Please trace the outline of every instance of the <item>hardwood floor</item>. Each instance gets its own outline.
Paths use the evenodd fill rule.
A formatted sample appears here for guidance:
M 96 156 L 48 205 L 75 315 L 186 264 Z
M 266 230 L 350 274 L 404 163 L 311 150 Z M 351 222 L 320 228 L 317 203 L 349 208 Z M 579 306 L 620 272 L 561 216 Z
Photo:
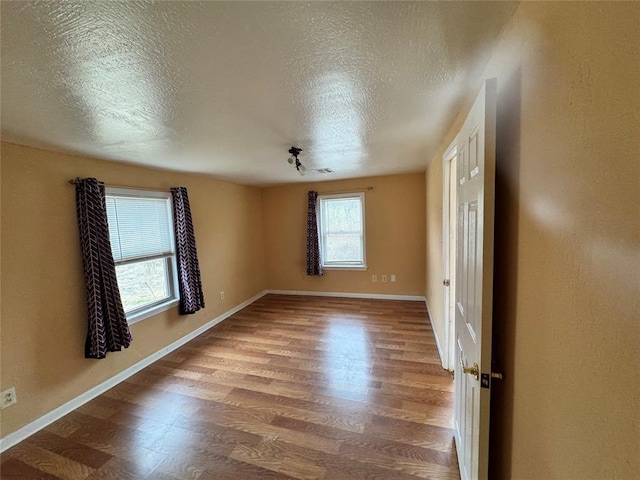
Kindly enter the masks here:
M 160 480 L 341 479 L 459 479 L 452 429 L 453 383 L 450 374 L 442 370 L 424 304 L 416 302 L 268 295 L 139 373 L 5 452 L 0 459 L 1 479 L 156 479 Z

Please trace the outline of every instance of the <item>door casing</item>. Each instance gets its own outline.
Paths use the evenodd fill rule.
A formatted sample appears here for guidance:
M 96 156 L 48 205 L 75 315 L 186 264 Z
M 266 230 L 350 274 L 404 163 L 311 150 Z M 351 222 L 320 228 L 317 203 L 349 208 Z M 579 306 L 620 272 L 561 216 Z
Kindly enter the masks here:
M 453 144 L 443 155 L 443 282 L 449 279 L 449 286 L 443 286 L 444 341 L 442 348 L 442 365 L 445 370 L 453 371 L 455 367 L 455 318 L 454 314 L 455 302 L 455 277 L 456 270 L 455 261 L 456 207 L 456 172 L 458 152 L 457 145 Z

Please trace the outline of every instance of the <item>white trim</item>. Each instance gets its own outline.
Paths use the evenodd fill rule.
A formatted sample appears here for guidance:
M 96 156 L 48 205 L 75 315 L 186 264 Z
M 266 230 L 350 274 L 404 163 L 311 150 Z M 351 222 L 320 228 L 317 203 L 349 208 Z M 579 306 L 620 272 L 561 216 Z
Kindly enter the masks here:
M 217 324 L 269 293 L 265 290 L 236 306 L 167 346 L 162 348 L 123 371 L 33 421 L 16 431 L 11 433 L 0 439 L 0 453 L 22 441 L 57 420 L 120 383 L 139 371 L 180 347 Z
M 367 270 L 366 257 L 366 222 L 365 199 L 365 191 L 358 192 L 320 195 L 318 195 L 318 210 L 317 215 L 319 236 L 322 264 L 323 268 L 331 269 L 332 268 L 350 270 Z M 357 199 L 360 201 L 361 211 L 362 255 L 362 262 L 346 262 L 324 263 L 326 258 L 325 252 L 326 242 L 325 234 L 324 230 L 326 225 L 326 213 L 325 204 L 329 201 L 340 199 Z
M 430 322 L 434 335 L 435 341 L 443 369 L 451 371 L 447 367 L 444 360 L 445 359 L 439 338 L 438 332 L 433 321 L 433 317 L 430 310 L 429 305 L 425 296 L 424 300 L 429 318 Z
M 328 266 L 324 265 L 322 270 L 338 270 L 352 271 L 354 270 L 365 271 L 369 270 L 367 265 L 357 266 L 349 266 L 345 265 L 339 266 Z
M 326 297 L 360 298 L 369 299 L 403 300 L 408 301 L 426 301 L 425 296 L 403 295 L 375 294 L 373 293 L 358 293 L 336 292 L 310 291 L 278 290 L 267 290 L 267 294 L 286 295 L 317 296 Z
M 112 187 L 105 185 L 105 192 L 107 195 L 137 198 L 162 198 L 171 199 L 172 197 L 171 192 L 162 190 L 156 190 L 142 189 L 135 187 Z
M 162 303 L 153 305 L 146 309 L 138 311 L 135 315 L 130 316 L 132 317 L 127 317 L 127 321 L 130 326 L 138 322 L 179 305 L 180 301 L 179 299 L 171 299 Z
M 458 147 L 455 141 L 448 147 L 442 158 L 443 164 L 443 206 L 442 210 L 443 220 L 442 236 L 443 256 L 443 280 L 450 279 L 450 286 L 443 286 L 442 293 L 444 308 L 443 314 L 444 336 L 444 343 L 445 349 L 440 351 L 444 369 L 453 370 L 454 366 L 454 350 L 452 346 L 454 337 L 455 319 L 450 318 L 450 308 L 455 296 L 455 271 L 451 271 L 450 240 L 451 228 L 455 229 L 458 226 L 450 224 L 451 208 L 451 176 L 458 174 L 453 171 L 453 159 L 457 161 Z M 454 210 L 457 207 L 453 205 Z

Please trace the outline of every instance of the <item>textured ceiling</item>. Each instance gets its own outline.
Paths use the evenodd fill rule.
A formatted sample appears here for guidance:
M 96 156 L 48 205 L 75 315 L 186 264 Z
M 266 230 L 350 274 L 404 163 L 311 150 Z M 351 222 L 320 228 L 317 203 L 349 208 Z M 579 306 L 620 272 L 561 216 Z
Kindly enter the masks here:
M 479 76 L 498 34 L 515 10 L 516 4 L 503 2 L 133 2 L 1 2 L 1 97 L 2 139 L 11 142 L 176 170 L 205 173 L 240 183 L 260 185 L 422 171 L 464 101 L 479 85 Z M 303 149 L 300 159 L 310 171 L 303 179 L 285 160 L 292 144 Z M 334 169 L 332 174 L 313 174 L 312 169 Z

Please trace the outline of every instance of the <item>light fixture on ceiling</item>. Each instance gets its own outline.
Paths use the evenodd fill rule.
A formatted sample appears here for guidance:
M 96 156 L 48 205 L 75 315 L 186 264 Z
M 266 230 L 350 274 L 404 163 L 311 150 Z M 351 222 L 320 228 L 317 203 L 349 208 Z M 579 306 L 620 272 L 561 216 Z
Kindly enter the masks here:
M 302 149 L 292 146 L 287 152 L 291 154 L 287 159 L 288 163 L 295 166 L 300 175 L 304 175 L 306 172 L 306 167 L 302 164 L 298 158 L 298 155 L 301 153 Z

